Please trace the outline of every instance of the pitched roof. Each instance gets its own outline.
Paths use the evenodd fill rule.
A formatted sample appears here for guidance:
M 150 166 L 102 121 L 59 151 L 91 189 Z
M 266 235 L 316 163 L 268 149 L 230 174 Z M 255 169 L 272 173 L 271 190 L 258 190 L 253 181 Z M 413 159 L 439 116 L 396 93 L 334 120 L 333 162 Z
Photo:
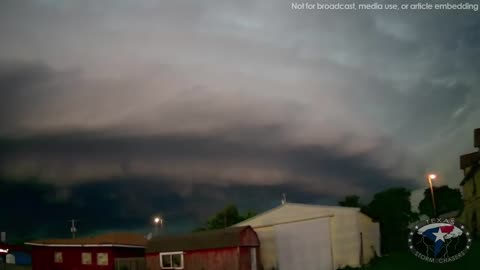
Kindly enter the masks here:
M 464 170 L 465 169 L 472 166 L 480 161 L 480 152 L 476 151 L 478 152 L 474 152 L 460 156 L 460 169 Z
M 255 228 L 265 227 L 274 225 L 315 219 L 324 218 L 329 218 L 341 214 L 361 213 L 360 208 L 336 206 L 313 205 L 294 203 L 286 203 L 284 204 L 269 210 L 237 224 L 234 226 L 242 226 L 249 225 Z
M 475 174 L 476 174 L 480 167 L 480 165 L 477 161 L 477 163 L 473 165 L 469 171 L 464 177 L 461 183 L 459 184 L 462 186 L 468 181 L 473 178 Z
M 27 248 L 25 246 L 9 244 L 0 242 L 0 250 L 9 250 L 10 252 L 19 251 L 27 251 Z M 0 253 L 2 253 L 1 251 Z
M 61 239 L 50 239 L 30 241 L 31 242 L 24 243 L 28 245 L 45 246 L 66 246 L 64 247 L 73 246 L 71 247 L 80 246 L 106 246 L 129 247 L 145 247 L 147 241 L 143 235 L 141 234 L 125 232 L 115 232 L 113 233 L 108 233 L 89 237 L 85 237 L 68 239 L 69 238 Z
M 231 227 L 223 229 L 179 235 L 167 235 L 154 238 L 147 242 L 146 252 L 164 252 L 185 251 L 220 248 L 244 246 L 241 235 L 246 230 L 253 230 L 248 226 L 241 227 Z

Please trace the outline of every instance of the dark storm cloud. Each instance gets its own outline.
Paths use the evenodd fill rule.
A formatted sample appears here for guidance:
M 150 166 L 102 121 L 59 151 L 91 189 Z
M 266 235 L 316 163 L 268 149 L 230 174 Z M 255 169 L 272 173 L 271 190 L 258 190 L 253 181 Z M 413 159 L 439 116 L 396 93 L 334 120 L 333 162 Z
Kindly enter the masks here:
M 65 1 L 45 0 L 9 1 L 0 2 L 0 124 L 2 173 L 14 178 L 36 177 L 62 190 L 65 198 L 83 204 L 87 201 L 107 203 L 95 197 L 105 190 L 115 189 L 115 182 L 125 188 L 137 179 L 147 179 L 166 188 L 169 200 L 202 215 L 212 213 L 210 201 L 196 199 L 201 193 L 212 200 L 241 199 L 252 192 L 267 200 L 258 203 L 269 206 L 285 189 L 297 200 L 331 202 L 347 193 L 357 193 L 366 196 L 385 187 L 399 185 L 413 187 L 424 184 L 424 173 L 431 170 L 438 172 L 440 182 L 457 186 L 461 176 L 458 167 L 458 155 L 471 151 L 471 134 L 479 119 L 479 19 L 475 12 L 423 11 L 396 12 L 292 11 L 290 1 Z M 158 197 L 148 198 L 137 203 L 123 198 L 139 208 Z M 139 181 L 139 189 L 150 184 Z M 94 188 L 102 183 L 101 191 Z M 88 195 L 96 198 L 80 199 Z
M 67 182 L 104 176 L 122 176 L 132 170 L 141 174 L 163 174 L 183 178 L 196 178 L 190 175 L 201 174 L 197 178 L 218 178 L 228 182 L 249 181 L 253 183 L 281 183 L 302 174 L 301 170 L 290 170 L 290 163 L 295 163 L 295 159 L 288 160 L 289 155 L 314 148 L 317 152 L 328 151 L 327 156 L 341 156 L 348 158 L 366 155 L 360 158 L 377 164 L 368 166 L 374 168 L 391 167 L 390 162 L 394 162 L 407 152 L 397 151 L 388 162 L 380 162 L 379 158 L 385 150 L 392 151 L 396 145 L 385 144 L 378 135 L 365 141 L 354 134 L 337 134 L 329 130 L 325 138 L 319 137 L 313 142 L 309 130 L 296 129 L 295 124 L 274 120 L 283 114 L 277 116 L 268 123 L 258 119 L 234 120 L 238 117 L 246 117 L 259 108 L 232 114 L 226 106 L 225 114 L 196 118 L 203 113 L 210 115 L 208 107 L 181 107 L 174 110 L 189 114 L 191 119 L 181 117 L 175 112 L 158 125 L 148 120 L 142 125 L 156 131 L 153 135 L 131 123 L 106 123 L 93 124 L 105 115 L 95 116 L 95 110 L 106 109 L 98 103 L 104 96 L 95 92 L 102 86 L 113 87 L 99 82 L 86 84 L 92 88 L 85 88 L 83 78 L 76 73 L 56 72 L 43 65 L 29 67 L 22 64 L 16 64 L 22 68 L 11 68 L 4 73 L 1 83 L 7 89 L 4 101 L 5 115 L 11 122 L 4 122 L 2 126 L 4 133 L 28 134 L 34 128 L 48 134 L 60 134 L 41 137 L 35 137 L 25 145 L 15 144 L 14 148 L 7 150 L 13 157 L 6 158 L 4 169 L 11 172 L 28 174 L 41 172 L 45 178 L 62 179 Z M 206 131 L 202 121 L 218 120 L 225 123 Z M 108 97 L 105 104 L 120 113 L 122 108 L 120 104 L 111 105 L 113 97 Z M 219 160 L 224 162 L 226 169 L 220 170 L 213 165 Z M 191 92 L 194 104 L 204 101 L 196 99 L 196 92 Z M 16 106 L 28 104 L 25 98 L 37 102 L 25 107 Z M 71 136 L 63 136 L 61 130 L 71 130 Z M 239 176 L 244 168 L 250 177 Z M 129 94 L 127 90 L 118 90 L 119 95 Z M 22 85 L 15 85 L 16 78 L 21 78 Z M 110 119 L 116 115 L 106 114 L 105 119 Z M 186 132 L 182 128 L 192 126 Z M 84 111 L 80 114 L 74 107 Z M 157 165 L 157 159 L 163 163 Z
M 192 194 L 191 187 L 197 184 L 205 184 L 221 186 L 239 185 L 268 186 L 283 184 L 295 186 L 297 190 L 308 190 L 323 195 L 328 194 L 342 196 L 346 187 L 352 192 L 366 195 L 395 183 L 404 185 L 415 186 L 415 180 L 391 173 L 397 167 L 401 167 L 402 159 L 395 160 L 395 167 L 383 168 L 375 164 L 376 151 L 352 155 L 340 153 L 341 145 L 328 147 L 309 145 L 295 145 L 273 140 L 278 129 L 268 129 L 257 133 L 263 135 L 254 140 L 240 141 L 238 137 L 233 140 L 226 136 L 183 136 L 123 137 L 93 134 L 80 134 L 34 137 L 19 139 L 7 139 L 2 142 L 4 172 L 13 176 L 20 175 L 24 177 L 35 176 L 61 184 L 98 180 L 99 177 L 107 178 L 130 177 L 159 177 L 163 179 L 170 179 L 169 184 L 185 197 Z M 385 144 L 382 148 L 393 146 Z M 271 140 L 266 143 L 267 137 Z
M 151 231 L 150 221 L 153 214 L 162 214 L 172 222 L 172 228 L 168 231 L 183 231 L 191 229 L 195 224 L 199 224 L 205 220 L 197 220 L 198 215 L 191 218 L 192 212 L 187 211 L 184 206 L 185 201 L 172 191 L 159 178 L 154 181 L 146 179 L 120 179 L 70 186 L 68 191 L 57 189 L 54 185 L 42 183 L 36 179 L 17 179 L 13 181 L 3 178 L 0 183 L 3 187 L 0 191 L 2 206 L 2 218 L 0 222 L 0 230 L 8 232 L 9 241 L 16 241 L 27 240 L 31 237 L 66 237 L 69 233 L 69 227 L 68 220 L 72 218 L 79 219 L 78 227 L 80 235 L 87 235 L 96 232 L 115 229 L 120 230 L 137 230 L 145 234 Z M 65 192 L 69 192 L 67 197 L 61 194 Z
M 202 224 L 206 218 L 228 203 L 236 203 L 242 210 L 253 209 L 261 212 L 278 205 L 282 193 L 286 193 L 289 200 L 295 202 L 332 204 L 348 193 L 360 194 L 365 202 L 373 193 L 393 185 L 415 187 L 415 180 L 397 177 L 389 173 L 390 169 L 383 169 L 372 166 L 371 157 L 367 154 L 347 156 L 338 153 L 334 147 L 297 146 L 274 143 L 262 144 L 263 137 L 258 137 L 257 144 L 251 139 L 248 144 L 219 137 L 178 136 L 148 137 L 112 137 L 100 134 L 84 134 L 77 134 L 4 139 L 0 142 L 3 179 L 1 185 L 5 204 L 16 206 L 8 213 L 9 219 L 1 222 L 0 227 L 15 232 L 14 236 L 18 237 L 29 232 L 37 237 L 68 236 L 67 220 L 71 218 L 80 219 L 79 227 L 84 234 L 113 229 L 137 230 L 147 233 L 150 229 L 149 221 L 154 214 L 161 214 L 167 221 L 168 231 L 173 232 L 189 230 Z M 266 135 L 277 131 L 268 130 L 246 133 Z M 41 226 L 31 226 L 31 218 L 35 219 Z M 139 166 L 135 164 L 147 162 L 153 166 Z M 90 173 L 86 178 L 84 169 Z M 20 229 L 14 224 L 22 224 Z M 35 179 L 28 182 L 22 179 Z M 56 184 L 45 184 L 50 181 Z
M 0 230 L 9 232 L 7 236 L 9 241 L 16 242 L 48 237 L 69 237 L 69 220 L 73 218 L 80 220 L 77 224 L 78 232 L 82 236 L 105 231 L 116 230 L 131 230 L 146 234 L 152 231 L 151 219 L 155 215 L 161 215 L 165 220 L 165 232 L 174 233 L 189 231 L 204 224 L 207 218 L 230 203 L 237 204 L 242 212 L 249 210 L 263 211 L 279 205 L 283 193 L 287 193 L 288 199 L 295 202 L 326 203 L 336 198 L 326 194 L 319 199 L 317 193 L 301 190 L 291 185 L 264 186 L 255 188 L 249 186 L 238 184 L 228 188 L 209 184 L 199 184 L 194 186 L 192 195 L 187 197 L 179 196 L 177 192 L 171 188 L 171 182 L 157 177 L 153 179 L 145 178 L 118 178 L 71 185 L 67 190 L 59 189 L 53 185 L 43 183 L 35 179 L 18 179 L 14 181 L 2 178 L 0 191 L 2 206 L 2 218 L 0 222 Z M 61 195 L 68 191 L 68 196 Z

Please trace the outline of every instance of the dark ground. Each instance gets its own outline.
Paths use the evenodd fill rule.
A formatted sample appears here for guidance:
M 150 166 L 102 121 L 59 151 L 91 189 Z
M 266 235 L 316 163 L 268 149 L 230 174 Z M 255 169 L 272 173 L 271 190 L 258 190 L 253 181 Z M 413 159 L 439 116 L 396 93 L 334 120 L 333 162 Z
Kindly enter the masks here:
M 382 257 L 373 262 L 369 265 L 360 269 L 371 270 L 441 270 L 476 270 L 480 269 L 480 239 L 472 243 L 472 249 L 463 257 L 456 261 L 451 263 L 441 264 L 428 263 L 417 258 L 411 253 L 407 251 L 403 253 L 392 254 L 387 256 Z

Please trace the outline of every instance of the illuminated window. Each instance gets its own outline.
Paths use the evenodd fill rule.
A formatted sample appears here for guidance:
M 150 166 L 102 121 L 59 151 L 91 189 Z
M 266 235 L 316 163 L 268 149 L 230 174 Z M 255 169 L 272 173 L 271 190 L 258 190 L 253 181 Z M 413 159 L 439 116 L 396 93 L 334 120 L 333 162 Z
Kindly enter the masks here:
M 108 265 L 108 253 L 97 253 L 97 265 Z
M 90 253 L 83 252 L 82 255 L 82 264 L 87 265 L 91 265 L 92 263 L 92 254 Z
M 63 256 L 62 252 L 54 252 L 54 262 L 57 263 L 63 263 Z
M 184 268 L 183 261 L 183 252 L 171 252 L 167 253 L 160 253 L 160 264 L 162 269 L 182 269 Z

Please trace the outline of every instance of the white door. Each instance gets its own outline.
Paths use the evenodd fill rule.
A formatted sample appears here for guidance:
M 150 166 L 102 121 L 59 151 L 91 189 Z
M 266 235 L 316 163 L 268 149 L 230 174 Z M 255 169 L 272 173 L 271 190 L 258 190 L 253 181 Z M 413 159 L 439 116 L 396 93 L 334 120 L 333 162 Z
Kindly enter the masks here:
M 275 235 L 277 246 L 279 270 L 294 270 L 298 269 L 307 270 L 332 270 L 332 256 L 330 234 L 330 218 L 322 218 L 320 219 L 284 224 L 275 226 Z

